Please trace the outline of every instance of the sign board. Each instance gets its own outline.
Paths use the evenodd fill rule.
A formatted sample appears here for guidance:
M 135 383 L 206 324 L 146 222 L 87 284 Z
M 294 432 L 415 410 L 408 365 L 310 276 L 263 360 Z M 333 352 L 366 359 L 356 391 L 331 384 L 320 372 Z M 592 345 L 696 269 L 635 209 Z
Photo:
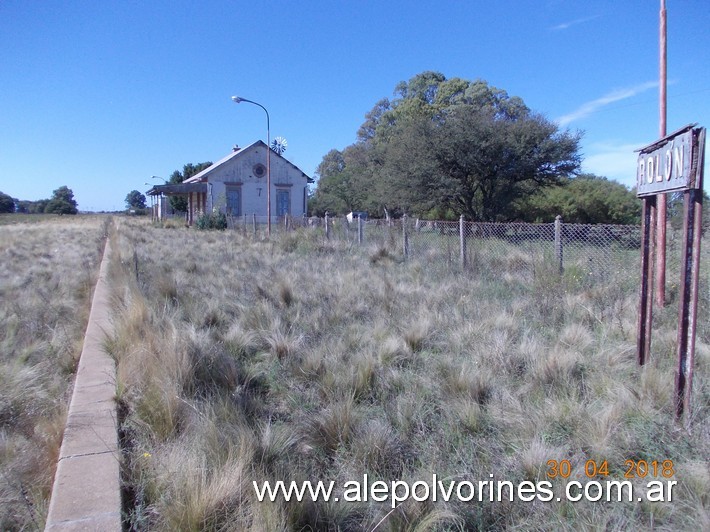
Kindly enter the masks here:
M 639 150 L 637 169 L 637 196 L 641 197 L 670 192 L 697 188 L 698 154 L 703 152 L 704 146 L 704 128 L 695 128 L 695 123 L 673 133 Z
M 657 194 L 683 190 L 684 202 L 684 213 L 681 260 L 681 279 L 679 289 L 679 316 L 677 344 L 678 364 L 676 373 L 675 416 L 678 422 L 686 412 L 686 423 L 690 423 L 690 403 L 693 373 L 699 286 L 700 254 L 702 231 L 703 176 L 704 166 L 705 128 L 697 128 L 692 124 L 639 150 L 637 169 L 637 195 L 643 198 L 641 250 L 641 280 L 637 342 L 637 360 L 640 366 L 645 363 L 650 350 L 652 314 L 652 290 L 649 285 L 653 272 L 653 262 L 651 258 L 655 237 Z

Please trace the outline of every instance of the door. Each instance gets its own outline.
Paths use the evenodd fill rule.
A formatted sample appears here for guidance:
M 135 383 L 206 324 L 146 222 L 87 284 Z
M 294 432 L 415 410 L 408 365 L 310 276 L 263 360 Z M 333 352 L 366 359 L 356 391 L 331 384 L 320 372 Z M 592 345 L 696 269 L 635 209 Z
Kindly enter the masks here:
M 290 214 L 290 194 L 288 190 L 277 190 L 276 197 L 277 216 L 284 216 Z
M 241 216 L 241 188 L 239 187 L 228 186 L 226 194 L 226 211 L 228 215 L 237 216 Z

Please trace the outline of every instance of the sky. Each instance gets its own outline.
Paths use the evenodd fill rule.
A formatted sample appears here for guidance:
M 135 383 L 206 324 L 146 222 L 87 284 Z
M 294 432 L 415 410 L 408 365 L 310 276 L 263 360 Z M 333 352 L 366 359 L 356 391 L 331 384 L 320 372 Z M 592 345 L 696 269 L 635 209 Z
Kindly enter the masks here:
M 47 198 L 63 184 L 72 189 L 81 211 L 122 210 L 130 190 L 144 191 L 186 164 L 220 160 L 234 147 L 266 139 L 266 113 L 254 104 L 232 102 L 234 94 L 261 103 L 269 112 L 271 138 L 284 137 L 288 144 L 284 156 L 312 177 L 326 152 L 354 144 L 359 126 L 378 100 L 393 96 L 395 85 L 429 69 L 451 78 L 480 79 L 523 99 L 527 105 L 565 129 L 582 132 L 582 170 L 634 186 L 637 149 L 659 138 L 659 0 L 470 0 L 466 1 L 308 0 L 293 1 L 73 0 L 0 0 L 0 191 L 25 201 Z M 668 0 L 668 133 L 691 123 L 710 126 L 710 11 L 705 0 Z

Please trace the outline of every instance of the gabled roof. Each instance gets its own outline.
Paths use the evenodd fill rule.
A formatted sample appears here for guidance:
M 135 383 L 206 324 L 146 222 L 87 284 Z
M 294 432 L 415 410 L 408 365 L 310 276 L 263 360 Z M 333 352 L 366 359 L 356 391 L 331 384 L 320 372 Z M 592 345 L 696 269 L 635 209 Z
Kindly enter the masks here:
M 206 180 L 207 176 L 215 170 L 233 159 L 239 157 L 253 147 L 260 146 L 270 150 L 267 144 L 260 140 L 259 140 L 243 148 L 238 149 L 222 159 L 213 164 L 209 167 L 183 181 L 183 183 L 197 183 Z M 284 157 L 271 149 L 271 155 L 282 159 L 302 174 L 306 178 L 308 183 L 313 183 L 316 182 L 299 168 Z

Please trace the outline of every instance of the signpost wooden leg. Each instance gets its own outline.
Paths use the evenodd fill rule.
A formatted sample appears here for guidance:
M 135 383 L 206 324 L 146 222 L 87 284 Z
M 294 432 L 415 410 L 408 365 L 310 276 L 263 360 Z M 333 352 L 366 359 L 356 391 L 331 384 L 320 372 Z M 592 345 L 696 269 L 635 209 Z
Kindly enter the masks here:
M 642 250 L 641 265 L 641 282 L 637 334 L 637 361 L 639 365 L 644 365 L 649 357 L 651 341 L 652 313 L 653 304 L 652 289 L 653 271 L 654 265 L 653 256 L 656 222 L 656 196 L 643 197 L 641 246 Z
M 689 344 L 693 342 L 690 332 L 691 324 L 694 330 L 695 324 L 695 313 L 697 305 L 697 282 L 693 282 L 697 274 L 694 258 L 695 252 L 695 238 L 697 230 L 695 226 L 696 190 L 689 190 L 684 193 L 684 221 L 681 264 L 681 274 L 679 312 L 679 320 L 677 340 L 677 364 L 675 384 L 675 410 L 676 420 L 681 420 L 686 405 L 688 385 L 688 372 L 691 366 L 688 359 L 693 350 Z
M 696 188 L 689 189 L 684 194 L 684 237 L 682 246 L 681 273 L 681 290 L 679 308 L 679 320 L 677 342 L 677 360 L 675 398 L 675 420 L 679 422 L 685 413 L 687 427 L 690 423 L 690 404 L 692 385 L 697 315 L 699 275 L 702 228 L 702 194 L 704 149 L 701 149 L 696 162 Z M 699 145 L 704 147 L 704 131 L 700 134 Z

